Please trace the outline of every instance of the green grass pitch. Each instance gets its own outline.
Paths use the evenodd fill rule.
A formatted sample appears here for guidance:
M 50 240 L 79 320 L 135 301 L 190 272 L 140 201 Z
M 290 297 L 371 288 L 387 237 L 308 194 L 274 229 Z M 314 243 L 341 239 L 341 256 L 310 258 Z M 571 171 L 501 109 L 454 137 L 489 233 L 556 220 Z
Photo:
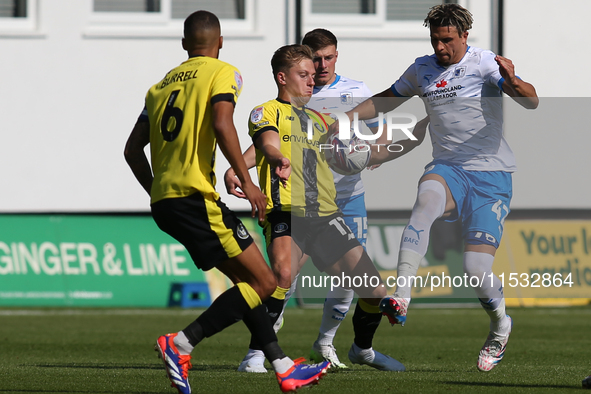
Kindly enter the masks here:
M 591 372 L 591 307 L 551 308 L 513 308 L 508 310 L 515 323 L 504 361 L 490 373 L 479 373 L 476 368 L 477 355 L 488 332 L 488 318 L 481 309 L 463 309 L 449 308 L 427 309 L 411 307 L 405 327 L 391 327 L 384 317 L 374 340 L 374 348 L 395 357 L 406 365 L 407 373 L 382 372 L 366 367 L 354 366 L 349 371 L 327 374 L 316 387 L 302 391 L 309 393 L 560 393 L 584 392 L 580 381 Z M 183 309 L 74 309 L 2 308 L 0 312 L 0 393 L 176 393 L 170 387 L 161 363 L 153 349 L 156 336 L 184 328 L 200 311 Z M 248 346 L 249 333 L 241 322 L 202 342 L 193 353 L 193 368 L 189 375 L 194 393 L 279 393 L 274 374 L 244 374 L 235 371 Z M 279 333 L 280 343 L 287 354 L 294 358 L 307 355 L 316 336 L 321 314 L 321 310 L 290 308 L 286 313 L 285 325 Z M 341 360 L 350 365 L 347 354 L 353 335 L 350 315 L 343 324 L 334 342 Z

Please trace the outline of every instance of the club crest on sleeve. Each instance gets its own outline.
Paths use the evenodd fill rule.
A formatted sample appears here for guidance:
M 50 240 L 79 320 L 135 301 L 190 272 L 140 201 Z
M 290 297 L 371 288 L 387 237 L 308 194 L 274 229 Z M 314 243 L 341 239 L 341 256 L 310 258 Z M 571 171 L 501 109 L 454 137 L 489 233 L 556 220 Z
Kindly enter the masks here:
M 461 78 L 465 76 L 466 70 L 466 66 L 463 66 L 455 68 L 454 73 L 454 77 L 457 78 Z
M 240 73 L 236 71 L 234 71 L 234 75 L 237 86 L 237 90 L 240 91 L 242 87 L 243 83 L 243 81 L 242 77 Z
M 260 106 L 262 107 L 255 108 L 251 113 L 251 117 L 250 118 L 252 123 L 257 123 L 262 119 L 263 115 L 264 107 Z

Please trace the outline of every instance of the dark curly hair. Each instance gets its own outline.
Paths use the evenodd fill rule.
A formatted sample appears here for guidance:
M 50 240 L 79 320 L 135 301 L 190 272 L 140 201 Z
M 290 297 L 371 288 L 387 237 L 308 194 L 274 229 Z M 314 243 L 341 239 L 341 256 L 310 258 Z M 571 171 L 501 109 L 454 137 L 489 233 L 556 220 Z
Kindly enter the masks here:
M 424 26 L 429 27 L 433 26 L 434 27 L 451 26 L 455 27 L 460 35 L 472 28 L 473 19 L 471 13 L 463 7 L 457 4 L 441 4 L 431 8 L 427 16 L 424 21 Z

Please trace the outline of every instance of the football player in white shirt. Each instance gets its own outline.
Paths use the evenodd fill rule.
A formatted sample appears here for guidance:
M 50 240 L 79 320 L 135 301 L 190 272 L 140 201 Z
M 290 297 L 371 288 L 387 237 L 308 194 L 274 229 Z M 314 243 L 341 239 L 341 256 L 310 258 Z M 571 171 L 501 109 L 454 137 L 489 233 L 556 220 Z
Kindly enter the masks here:
M 319 28 L 306 33 L 301 43 L 308 46 L 314 51 L 314 63 L 316 71 L 313 95 L 307 106 L 322 113 L 329 113 L 333 110 L 343 112 L 350 110 L 372 96 L 371 90 L 363 82 L 350 79 L 336 73 L 335 69 L 338 57 L 337 40 L 333 33 L 325 29 Z M 347 314 L 354 296 L 354 290 L 337 287 L 328 291 L 323 308 L 323 314 L 318 336 L 312 347 L 310 356 L 312 360 L 330 361 L 332 368 L 348 368 L 338 358 L 333 342 L 334 337 L 341 323 Z M 337 193 L 337 204 L 341 211 L 345 222 L 356 236 L 365 249 L 367 240 L 367 213 L 365 205 L 365 191 L 360 173 L 353 175 L 344 176 L 332 171 Z M 366 343 L 360 338 L 356 338 L 349 351 L 349 361 L 358 364 L 365 364 L 383 370 L 401 370 L 400 364 L 391 358 L 372 349 L 370 343 Z M 378 118 L 364 121 L 368 128 L 375 133 L 379 127 Z M 360 355 L 360 349 L 368 349 L 372 350 Z M 385 135 L 376 143 L 384 142 Z
M 409 221 L 403 233 L 398 262 L 398 277 L 407 278 L 407 286 L 400 280 L 394 295 L 380 304 L 380 308 L 393 324 L 404 324 L 411 295 L 410 277 L 416 275 L 420 261 L 427 251 L 430 228 L 435 220 L 440 218 L 450 221 L 462 219 L 464 244 L 463 270 L 469 277 L 488 278 L 474 288 L 482 305 L 490 317 L 490 332 L 479 354 L 477 368 L 482 371 L 490 371 L 502 360 L 512 327 L 512 320 L 506 314 L 501 282 L 492 272 L 494 256 L 500 241 L 512 194 L 511 173 L 515 171 L 514 156 L 503 137 L 501 96 L 503 91 L 526 109 L 536 109 L 539 101 L 534 87 L 516 76 L 511 60 L 479 48 L 467 45 L 468 31 L 472 26 L 472 14 L 458 4 L 443 4 L 431 8 L 424 23 L 429 27 L 434 55 L 418 58 L 392 86 L 347 113 L 351 120 L 355 111 L 361 119 L 374 118 L 379 111 L 385 113 L 394 109 L 401 101 L 390 101 L 387 97 L 421 97 L 431 121 L 429 131 L 433 145 L 433 161 L 428 164 L 419 182 L 417 198 Z

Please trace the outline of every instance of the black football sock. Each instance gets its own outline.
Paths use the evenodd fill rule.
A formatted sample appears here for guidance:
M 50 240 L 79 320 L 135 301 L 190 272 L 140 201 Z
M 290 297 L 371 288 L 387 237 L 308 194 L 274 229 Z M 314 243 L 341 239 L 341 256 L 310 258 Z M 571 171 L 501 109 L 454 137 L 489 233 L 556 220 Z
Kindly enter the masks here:
M 273 325 L 269 316 L 265 305 L 263 304 L 251 310 L 244 315 L 244 322 L 250 331 L 252 336 L 251 342 L 251 349 L 255 349 L 262 350 L 267 358 L 270 362 L 285 357 L 286 356 L 278 344 L 276 334 L 273 329 Z M 252 347 L 253 342 L 257 347 Z
M 355 344 L 362 349 L 367 349 L 372 347 L 373 338 L 382 318 L 382 313 L 372 313 L 365 311 L 361 304 L 365 304 L 368 310 L 369 305 L 360 300 L 357 303 L 353 318 L 353 324 L 355 336 L 354 341 Z
M 250 311 L 251 309 L 238 287 L 234 286 L 223 293 L 215 300 L 209 308 L 205 311 L 193 322 L 183 330 L 191 345 L 195 346 L 204 338 L 209 337 L 221 331 L 227 327 L 243 319 L 246 313 Z
M 282 312 L 285 299 L 278 299 L 272 296 L 264 302 L 267 308 L 267 312 L 271 320 L 272 326 L 276 323 Z
M 277 299 L 272 296 L 262 303 L 263 308 L 266 312 L 268 316 L 271 323 L 271 328 L 275 324 L 281 314 L 283 307 L 284 300 Z M 262 350 L 262 347 L 253 335 L 249 346 L 250 349 Z

